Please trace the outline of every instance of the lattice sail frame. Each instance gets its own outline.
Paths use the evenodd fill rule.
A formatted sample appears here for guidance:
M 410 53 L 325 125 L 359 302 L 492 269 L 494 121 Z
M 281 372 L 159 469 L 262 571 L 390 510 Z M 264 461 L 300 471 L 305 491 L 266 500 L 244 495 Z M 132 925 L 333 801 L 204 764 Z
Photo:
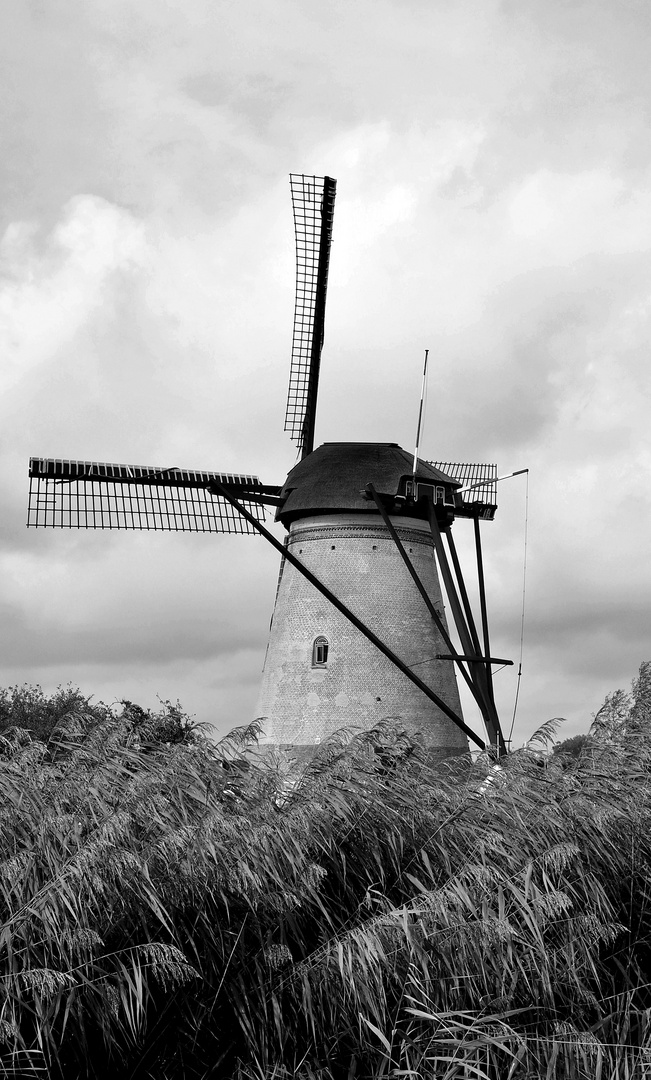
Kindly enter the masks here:
M 263 506 L 251 499 L 250 494 L 263 487 L 257 477 L 93 462 L 32 458 L 30 462 L 30 483 L 27 526 L 34 527 L 81 529 L 118 529 L 154 531 L 255 534 L 254 528 L 224 499 L 210 494 L 206 486 L 214 480 L 229 487 L 250 513 L 261 522 L 265 517 Z
M 305 428 L 311 423 L 313 429 L 320 356 L 323 340 L 325 305 L 336 183 L 332 178 L 290 173 L 290 182 L 296 241 L 296 292 L 290 376 L 284 428 L 301 451 L 310 437 Z
M 481 485 L 462 494 L 463 503 L 471 509 L 479 509 L 478 504 L 485 504 L 485 511 L 479 515 L 492 519 L 497 508 L 497 484 L 498 468 L 496 464 L 456 463 L 428 462 L 433 466 L 458 481 L 464 487 L 476 484 Z

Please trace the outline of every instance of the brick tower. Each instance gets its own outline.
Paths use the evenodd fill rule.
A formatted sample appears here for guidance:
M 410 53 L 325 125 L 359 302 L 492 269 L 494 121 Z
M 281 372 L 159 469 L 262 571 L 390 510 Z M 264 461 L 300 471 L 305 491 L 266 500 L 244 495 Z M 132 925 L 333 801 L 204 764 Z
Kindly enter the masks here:
M 460 716 L 461 710 L 453 665 L 436 657 L 448 651 L 374 502 L 364 494 L 367 484 L 396 496 L 390 519 L 426 591 L 445 624 L 433 539 L 424 505 L 413 497 L 413 458 L 395 444 L 326 443 L 302 460 L 287 476 L 276 517 L 288 528 L 286 547 L 368 626 L 372 629 Z M 467 736 L 302 576 L 289 561 L 283 558 L 265 663 L 258 709 L 268 741 L 301 754 L 343 726 L 365 731 L 386 718 L 393 718 L 440 758 L 468 751 Z M 415 483 L 452 508 L 458 483 L 429 464 L 419 461 Z

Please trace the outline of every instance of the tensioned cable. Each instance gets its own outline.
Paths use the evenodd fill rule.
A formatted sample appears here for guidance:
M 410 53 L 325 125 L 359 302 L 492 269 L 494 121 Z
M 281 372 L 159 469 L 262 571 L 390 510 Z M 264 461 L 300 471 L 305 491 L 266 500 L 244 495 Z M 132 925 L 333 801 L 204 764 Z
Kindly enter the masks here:
M 528 512 L 529 490 L 529 472 L 527 469 L 526 476 L 525 500 L 524 541 L 523 572 L 522 595 L 521 624 L 519 659 L 515 698 L 511 725 L 507 742 L 510 747 L 516 716 L 521 682 L 525 616 L 526 586 L 527 556 L 528 532 Z

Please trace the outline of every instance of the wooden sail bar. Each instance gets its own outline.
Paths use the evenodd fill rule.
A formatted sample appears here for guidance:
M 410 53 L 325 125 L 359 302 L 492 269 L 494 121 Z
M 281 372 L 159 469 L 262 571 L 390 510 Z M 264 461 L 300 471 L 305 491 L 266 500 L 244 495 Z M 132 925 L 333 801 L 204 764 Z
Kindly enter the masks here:
M 280 487 L 263 485 L 256 476 L 87 461 L 41 458 L 31 458 L 29 470 L 30 482 L 27 526 L 78 529 L 123 529 L 153 531 L 228 533 L 255 533 L 248 523 L 227 501 L 210 493 L 207 486 L 213 483 L 220 483 L 239 498 L 256 519 L 265 520 L 264 504 L 277 504 Z
M 91 461 L 56 459 L 31 457 L 29 465 L 29 476 L 61 480 L 102 479 L 125 484 L 155 484 L 169 486 L 182 486 L 203 487 L 214 481 L 231 486 L 273 495 L 279 494 L 281 489 L 277 486 L 262 485 L 258 477 L 246 474 L 232 474 L 180 469 L 176 467 L 141 466 Z

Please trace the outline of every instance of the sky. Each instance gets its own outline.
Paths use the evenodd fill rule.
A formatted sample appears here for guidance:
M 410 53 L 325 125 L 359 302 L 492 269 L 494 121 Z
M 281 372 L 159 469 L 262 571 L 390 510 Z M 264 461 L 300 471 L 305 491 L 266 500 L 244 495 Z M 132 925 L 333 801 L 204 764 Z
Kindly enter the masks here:
M 231 0 L 24 0 L 2 8 L 0 211 L 0 685 L 40 684 L 46 692 L 70 683 L 97 700 L 176 701 L 217 734 L 253 719 L 277 577 L 277 554 L 258 537 L 26 530 L 27 468 L 30 455 L 258 474 L 264 483 L 281 484 L 297 455 L 283 427 L 293 321 L 294 261 L 289 172 L 328 174 L 338 181 L 316 441 L 392 441 L 413 448 L 424 348 L 431 350 L 423 456 L 432 460 L 497 462 L 501 473 L 528 467 L 530 476 L 502 482 L 497 518 L 482 527 L 493 653 L 516 661 L 494 677 L 503 727 L 511 728 L 521 644 L 525 532 L 527 566 L 521 679 L 513 739 L 519 745 L 550 717 L 565 717 L 559 738 L 586 730 L 608 691 L 627 686 L 651 651 L 651 471 L 649 330 L 651 326 L 651 67 L 648 61 L 651 7 L 643 0 Z M 460 520 L 454 534 L 465 550 L 469 525 Z

